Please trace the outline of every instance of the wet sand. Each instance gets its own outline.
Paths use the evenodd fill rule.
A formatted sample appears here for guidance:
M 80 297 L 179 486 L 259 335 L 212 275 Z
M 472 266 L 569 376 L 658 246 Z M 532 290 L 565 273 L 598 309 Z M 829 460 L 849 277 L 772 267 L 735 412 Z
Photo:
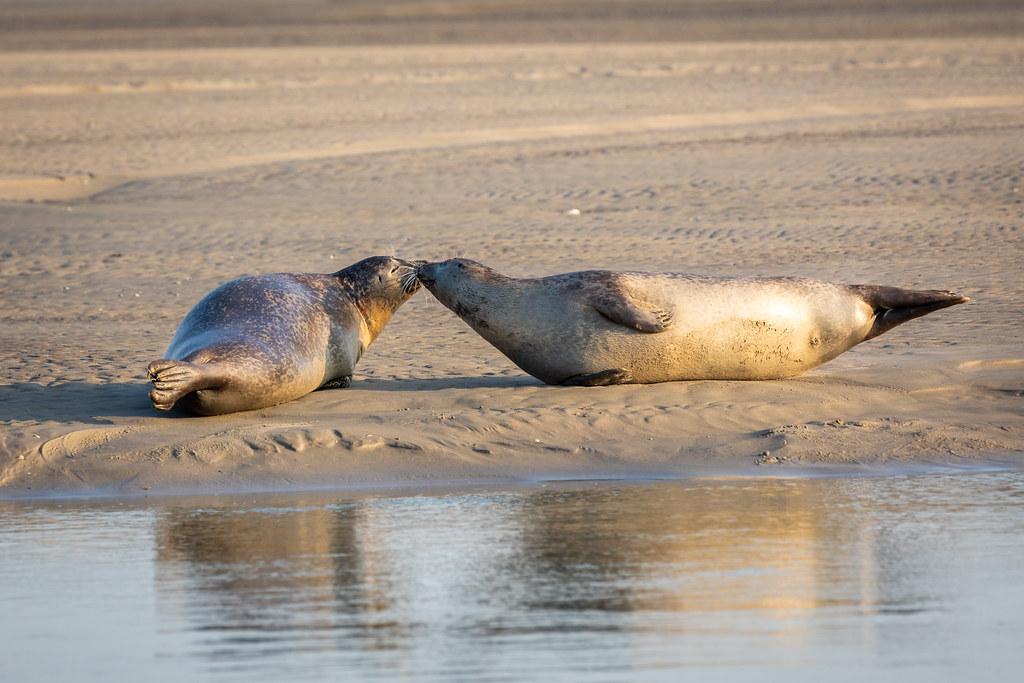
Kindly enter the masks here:
M 589 29 L 560 40 L 536 27 L 555 23 L 520 17 L 522 34 L 500 37 L 510 21 L 474 15 L 496 35 L 460 30 L 425 41 L 422 20 L 372 19 L 388 29 L 386 45 L 328 31 L 285 41 L 289 23 L 195 20 L 168 28 L 145 13 L 130 26 L 70 25 L 66 13 L 3 33 L 0 50 L 0 495 L 303 488 L 523 479 L 801 473 L 863 468 L 967 467 L 1024 462 L 1023 243 L 1024 39 L 1014 35 L 1021 13 L 1014 6 L 978 5 L 990 23 L 931 8 L 928 30 L 894 38 L 891 17 L 851 1 L 857 29 L 834 35 L 819 33 L 743 35 L 729 17 L 703 18 L 721 29 L 701 41 L 644 30 L 639 24 L 677 24 L 650 18 L 595 21 L 617 37 Z M 361 361 L 351 390 L 323 391 L 273 409 L 217 418 L 156 414 L 146 401 L 145 365 L 162 355 L 179 319 L 201 295 L 222 281 L 252 272 L 332 270 L 381 252 L 414 258 L 472 257 L 512 275 L 530 276 L 588 268 L 675 270 L 718 275 L 797 275 L 844 282 L 963 290 L 974 302 L 906 324 L 793 381 L 702 382 L 589 389 L 546 387 L 522 373 L 423 291 L 402 309 Z

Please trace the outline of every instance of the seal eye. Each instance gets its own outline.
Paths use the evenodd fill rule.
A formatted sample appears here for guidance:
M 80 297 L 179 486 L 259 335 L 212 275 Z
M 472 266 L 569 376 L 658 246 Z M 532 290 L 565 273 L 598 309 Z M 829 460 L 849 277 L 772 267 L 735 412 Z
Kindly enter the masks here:
M 461 270 L 465 270 L 466 268 L 466 267 L 465 263 L 461 262 L 458 263 L 458 268 Z

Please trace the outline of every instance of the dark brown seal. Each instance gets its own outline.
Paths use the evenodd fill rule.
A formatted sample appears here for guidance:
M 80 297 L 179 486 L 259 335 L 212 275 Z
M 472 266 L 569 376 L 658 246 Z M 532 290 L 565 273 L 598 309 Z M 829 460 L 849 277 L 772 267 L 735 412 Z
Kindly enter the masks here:
M 181 321 L 164 358 L 150 363 L 147 371 L 154 385 L 149 395 L 158 410 L 169 410 L 177 403 L 195 414 L 210 415 L 262 408 L 295 399 L 317 389 L 348 386 L 355 365 L 395 312 L 419 288 L 414 271 L 418 264 L 380 255 L 366 259 L 333 274 L 281 273 L 242 277 L 222 284 L 197 303 Z

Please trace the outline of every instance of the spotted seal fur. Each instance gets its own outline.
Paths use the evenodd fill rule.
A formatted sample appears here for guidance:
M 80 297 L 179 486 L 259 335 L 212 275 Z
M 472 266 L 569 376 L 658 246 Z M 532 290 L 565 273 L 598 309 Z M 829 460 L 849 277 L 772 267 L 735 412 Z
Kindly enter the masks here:
M 189 411 L 206 416 L 260 408 L 292 400 L 319 388 L 347 387 L 355 365 L 398 308 L 417 291 L 416 263 L 385 256 L 370 257 L 332 274 L 280 273 L 242 277 L 222 284 L 197 303 L 180 323 L 164 357 L 149 364 L 148 373 L 153 385 L 149 395 L 155 408 L 168 411 L 177 403 Z

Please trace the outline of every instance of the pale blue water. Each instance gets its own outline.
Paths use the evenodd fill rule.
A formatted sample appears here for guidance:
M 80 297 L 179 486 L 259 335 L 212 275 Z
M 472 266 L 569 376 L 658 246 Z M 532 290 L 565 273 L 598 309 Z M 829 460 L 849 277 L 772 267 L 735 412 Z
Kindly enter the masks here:
M 1024 663 L 1024 473 L 908 477 L 570 485 L 418 495 L 303 495 L 95 502 L 0 503 L 0 679 L 9 681 L 384 680 L 434 681 L 539 680 L 587 681 L 784 678 L 795 680 L 1016 680 Z

